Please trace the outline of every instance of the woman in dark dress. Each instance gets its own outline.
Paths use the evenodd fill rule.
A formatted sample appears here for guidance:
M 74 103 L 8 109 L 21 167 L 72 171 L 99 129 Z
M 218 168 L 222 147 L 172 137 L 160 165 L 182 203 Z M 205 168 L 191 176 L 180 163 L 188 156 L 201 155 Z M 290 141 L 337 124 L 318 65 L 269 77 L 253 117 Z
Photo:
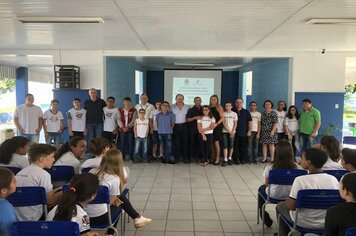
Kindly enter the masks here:
M 272 101 L 268 100 L 266 100 L 263 105 L 265 111 L 262 113 L 261 118 L 260 144 L 261 143 L 262 145 L 263 158 L 262 162 L 267 162 L 267 149 L 269 148 L 271 158 L 272 163 L 274 159 L 274 151 L 275 147 L 274 145 L 278 142 L 277 127 L 278 121 L 278 117 L 276 113 L 272 110 L 273 106 L 273 105 Z
M 224 116 L 224 112 L 223 108 L 219 103 L 219 99 L 217 95 L 212 95 L 210 98 L 210 108 L 214 118 L 216 122 L 217 123 L 213 124 L 214 128 L 213 137 L 214 142 L 213 147 L 214 152 L 213 153 L 213 159 L 210 161 L 215 165 L 219 165 L 220 159 L 220 141 L 222 137 L 222 133 Z

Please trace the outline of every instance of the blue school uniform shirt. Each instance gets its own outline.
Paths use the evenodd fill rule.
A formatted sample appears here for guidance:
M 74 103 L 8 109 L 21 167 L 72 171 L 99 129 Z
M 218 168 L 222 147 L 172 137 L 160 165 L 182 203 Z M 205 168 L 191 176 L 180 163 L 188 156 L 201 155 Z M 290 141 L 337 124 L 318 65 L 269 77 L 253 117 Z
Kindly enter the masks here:
M 173 129 L 172 128 L 171 123 L 175 123 L 175 116 L 172 112 L 168 112 L 165 114 L 161 113 L 157 114 L 156 119 L 158 127 L 158 134 L 171 134 L 173 133 Z
M 0 235 L 3 236 L 10 236 L 12 235 L 11 231 L 11 227 L 12 223 L 16 222 L 16 214 L 15 209 L 11 204 L 10 202 L 3 198 L 0 198 L 0 210 L 1 208 L 0 215 Z

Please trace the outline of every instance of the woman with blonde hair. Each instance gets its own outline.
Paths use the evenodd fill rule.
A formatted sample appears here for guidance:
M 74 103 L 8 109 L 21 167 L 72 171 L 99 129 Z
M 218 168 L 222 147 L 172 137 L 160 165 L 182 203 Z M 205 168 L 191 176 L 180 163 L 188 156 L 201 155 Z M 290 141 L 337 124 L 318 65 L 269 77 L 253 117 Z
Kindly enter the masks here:
M 108 187 L 110 196 L 110 204 L 111 216 L 115 217 L 120 213 L 122 209 L 134 220 L 134 227 L 139 228 L 151 223 L 152 220 L 144 217 L 140 214 L 135 211 L 130 202 L 124 195 L 120 195 L 126 183 L 126 178 L 125 174 L 123 157 L 121 152 L 117 149 L 109 149 L 103 157 L 101 161 L 100 166 L 91 170 L 90 173 L 94 174 L 98 177 L 100 185 Z M 107 223 L 107 213 L 108 215 L 106 204 L 89 204 L 85 209 L 88 214 L 90 218 L 90 222 L 95 225 L 99 224 L 103 224 Z

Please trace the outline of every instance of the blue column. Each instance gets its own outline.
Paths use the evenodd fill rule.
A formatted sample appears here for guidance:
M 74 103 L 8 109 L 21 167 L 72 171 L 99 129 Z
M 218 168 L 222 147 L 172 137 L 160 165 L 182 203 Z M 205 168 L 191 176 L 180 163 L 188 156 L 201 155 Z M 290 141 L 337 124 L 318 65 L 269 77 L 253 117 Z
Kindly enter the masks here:
M 26 67 L 21 67 L 16 69 L 16 104 L 17 106 L 24 103 L 25 101 L 25 96 L 28 92 L 28 68 Z

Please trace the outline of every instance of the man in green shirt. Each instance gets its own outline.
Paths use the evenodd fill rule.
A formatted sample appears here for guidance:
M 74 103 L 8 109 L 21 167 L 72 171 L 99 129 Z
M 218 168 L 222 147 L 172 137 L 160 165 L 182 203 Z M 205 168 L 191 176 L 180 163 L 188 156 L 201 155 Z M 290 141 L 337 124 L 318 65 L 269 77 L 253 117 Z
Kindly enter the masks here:
M 310 99 L 307 98 L 303 100 L 302 101 L 303 110 L 301 111 L 299 123 L 299 133 L 300 131 L 301 142 L 302 146 L 301 151 L 303 151 L 307 148 L 313 146 L 315 139 L 315 138 L 320 127 L 321 121 L 320 112 L 312 106 L 312 103 Z

